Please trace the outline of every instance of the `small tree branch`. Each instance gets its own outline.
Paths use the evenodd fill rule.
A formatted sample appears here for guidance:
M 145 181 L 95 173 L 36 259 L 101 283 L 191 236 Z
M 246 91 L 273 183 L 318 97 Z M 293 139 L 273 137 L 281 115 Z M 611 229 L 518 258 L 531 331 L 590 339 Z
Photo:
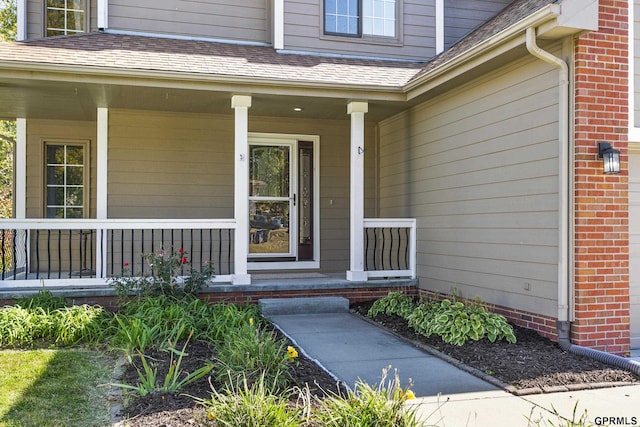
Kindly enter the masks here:
M 14 144 L 15 146 L 15 141 L 14 139 L 1 134 L 0 135 L 0 139 L 7 142 L 13 146 Z

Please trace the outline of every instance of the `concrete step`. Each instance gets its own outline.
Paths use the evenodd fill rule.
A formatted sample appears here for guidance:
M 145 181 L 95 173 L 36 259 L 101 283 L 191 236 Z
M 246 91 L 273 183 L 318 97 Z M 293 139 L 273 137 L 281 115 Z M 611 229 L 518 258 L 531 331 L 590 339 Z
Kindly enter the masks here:
M 259 306 L 263 316 L 267 317 L 271 315 L 304 314 L 311 313 L 347 313 L 349 310 L 349 300 L 342 297 L 301 297 L 299 298 L 268 298 L 259 300 Z

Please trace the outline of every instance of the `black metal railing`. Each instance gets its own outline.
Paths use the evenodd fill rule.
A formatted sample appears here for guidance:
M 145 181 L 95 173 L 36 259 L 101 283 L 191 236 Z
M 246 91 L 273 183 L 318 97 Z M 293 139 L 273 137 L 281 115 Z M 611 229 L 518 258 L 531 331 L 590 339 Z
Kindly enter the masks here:
M 233 274 L 233 229 L 121 229 L 119 230 L 105 230 L 107 241 L 107 249 L 106 272 L 109 277 L 114 277 L 122 275 L 123 271 L 142 276 L 152 273 L 143 256 L 151 253 L 167 255 L 177 253 L 182 249 L 193 269 L 197 271 L 203 271 L 207 263 L 213 263 L 216 273 L 222 275 Z
M 145 253 L 176 252 L 183 249 L 192 269 L 202 271 L 207 263 L 213 263 L 217 275 L 229 275 L 233 273 L 233 261 L 234 247 L 233 242 L 234 230 L 230 228 L 160 229 L 51 229 L 39 227 L 34 229 L 0 229 L 0 280 L 94 278 L 99 274 L 104 278 L 120 276 L 128 268 L 129 274 L 144 275 L 151 272 L 144 259 Z
M 364 262 L 366 271 L 385 271 L 410 270 L 411 235 L 411 229 L 404 227 L 371 227 L 364 229 L 364 241 L 365 251 Z

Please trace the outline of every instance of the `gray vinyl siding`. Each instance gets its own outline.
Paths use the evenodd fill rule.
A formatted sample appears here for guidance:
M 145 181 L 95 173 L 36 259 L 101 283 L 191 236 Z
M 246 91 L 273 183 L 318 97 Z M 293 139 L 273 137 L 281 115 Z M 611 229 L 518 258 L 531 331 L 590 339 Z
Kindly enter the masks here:
M 176 113 L 124 110 L 109 110 L 109 137 L 108 214 L 110 218 L 233 218 L 233 176 L 234 124 L 233 115 L 215 116 L 200 114 Z M 348 270 L 349 250 L 349 154 L 350 123 L 347 119 L 334 121 L 279 119 L 251 116 L 250 109 L 249 132 L 320 135 L 320 181 L 321 269 L 328 272 Z M 365 201 L 366 215 L 373 216 L 375 207 L 375 158 L 374 127 L 369 125 L 366 131 L 367 161 Z
M 512 0 L 445 0 L 445 7 L 444 15 L 445 23 L 445 50 L 450 47 L 463 37 L 482 24 L 494 16 L 512 2 Z
M 527 60 L 496 71 L 382 123 L 380 127 L 380 151 L 379 192 L 380 216 L 416 217 L 418 226 L 418 274 L 421 288 L 448 293 L 457 288 L 466 298 L 478 296 L 484 301 L 554 317 L 557 313 L 558 199 L 558 107 L 557 72 L 541 61 Z
M 239 1 L 225 0 L 203 0 L 199 1 L 185 0 L 141 0 L 134 2 L 123 0 L 114 0 L 109 2 L 109 25 L 110 29 L 116 30 L 179 35 L 191 37 L 246 41 L 253 42 L 266 42 L 268 38 L 267 30 L 268 26 L 267 20 L 268 16 L 267 1 L 263 0 L 243 0 Z
M 286 0 L 285 5 L 284 30 L 284 49 L 294 51 L 317 52 L 333 54 L 340 54 L 407 59 L 425 60 L 435 55 L 435 0 L 422 1 L 418 0 L 400 0 L 399 35 L 397 39 L 387 41 L 367 38 L 359 39 L 351 37 L 327 36 L 323 35 L 323 0 Z
M 76 121 L 29 119 L 27 123 L 27 162 L 26 217 L 31 218 L 41 218 L 45 217 L 44 206 L 44 142 L 89 142 L 89 184 L 88 188 L 89 194 L 89 217 L 95 217 L 95 208 L 96 204 L 95 193 L 96 177 L 95 170 L 96 160 L 95 155 L 96 123 L 88 121 Z
M 45 0 L 27 0 L 27 39 L 43 38 L 45 34 Z M 89 0 L 89 13 L 88 20 L 89 26 L 88 31 L 97 31 L 97 0 Z

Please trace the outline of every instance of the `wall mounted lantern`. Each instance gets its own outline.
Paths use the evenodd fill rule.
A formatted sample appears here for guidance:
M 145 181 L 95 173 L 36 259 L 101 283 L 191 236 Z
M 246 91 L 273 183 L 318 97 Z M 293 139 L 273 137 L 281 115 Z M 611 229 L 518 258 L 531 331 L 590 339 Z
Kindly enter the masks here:
M 598 158 L 603 159 L 603 170 L 604 174 L 615 174 L 620 173 L 620 151 L 613 149 L 609 142 L 598 142 Z

